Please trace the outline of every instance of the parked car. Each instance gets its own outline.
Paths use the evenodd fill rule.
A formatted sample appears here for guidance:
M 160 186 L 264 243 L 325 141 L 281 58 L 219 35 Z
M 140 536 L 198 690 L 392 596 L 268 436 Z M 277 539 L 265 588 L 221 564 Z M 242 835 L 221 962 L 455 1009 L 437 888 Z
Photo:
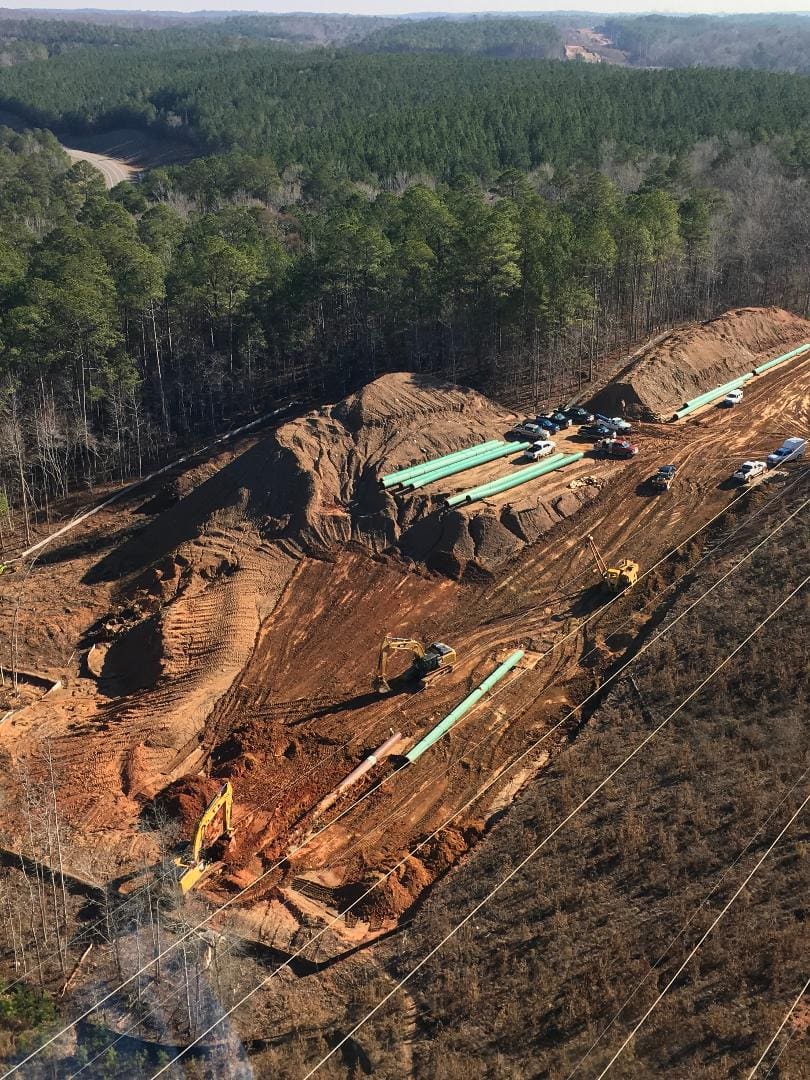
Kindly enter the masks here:
M 560 429 L 556 423 L 547 417 L 543 416 L 539 416 L 534 420 L 538 427 L 551 434 L 557 434 Z
M 587 441 L 594 441 L 610 437 L 614 434 L 612 430 L 603 424 L 591 424 L 580 427 L 575 438 Z
M 746 461 L 734 472 L 733 479 L 741 483 L 746 484 L 750 483 L 752 480 L 766 472 L 767 468 L 766 462 L 757 460 L 755 461 Z
M 524 454 L 526 460 L 535 461 L 548 456 L 555 452 L 556 447 L 554 442 L 550 440 L 540 440 L 532 444 L 532 445 Z
M 559 412 L 566 416 L 575 424 L 586 424 L 593 423 L 595 418 L 594 414 L 580 406 L 576 406 L 569 409 L 560 409 Z
M 599 440 L 596 444 L 594 448 L 598 453 L 602 453 L 609 457 L 623 459 L 630 458 L 638 453 L 638 447 L 627 440 L 611 437 Z
M 618 416 L 614 417 L 608 417 L 601 414 L 596 414 L 595 418 L 597 422 L 601 423 L 615 433 L 625 435 L 630 434 L 632 429 L 630 423 L 623 418 Z
M 785 440 L 779 448 L 767 456 L 767 463 L 768 467 L 775 467 L 785 462 L 792 460 L 797 460 L 803 456 L 807 447 L 807 440 L 800 437 L 792 437 Z
M 677 466 L 673 465 L 665 465 L 659 467 L 657 471 L 651 478 L 650 482 L 654 490 L 659 491 L 666 491 L 670 489 L 674 480 L 677 470 Z
M 548 418 L 557 425 L 559 430 L 565 430 L 573 425 L 573 420 L 563 412 L 556 411 L 552 413 L 548 414 Z
M 743 389 L 735 389 L 726 395 L 719 404 L 722 407 L 733 407 L 740 403 L 743 399 Z
M 527 419 L 517 425 L 508 433 L 511 437 L 522 440 L 536 441 L 545 437 L 545 430 L 532 420 Z

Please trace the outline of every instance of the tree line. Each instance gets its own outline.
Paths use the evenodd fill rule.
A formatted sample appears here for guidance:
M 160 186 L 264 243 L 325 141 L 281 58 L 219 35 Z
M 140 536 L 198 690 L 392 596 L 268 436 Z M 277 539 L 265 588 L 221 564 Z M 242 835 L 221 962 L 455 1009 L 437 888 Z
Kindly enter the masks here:
M 72 488 L 135 475 L 185 445 L 291 396 L 331 400 L 387 370 L 431 372 L 473 383 L 486 392 L 529 403 L 566 396 L 591 377 L 601 356 L 638 340 L 658 326 L 711 315 L 734 303 L 780 303 L 806 312 L 810 243 L 806 181 L 777 155 L 777 146 L 705 143 L 688 155 L 629 163 L 604 151 L 601 172 L 586 167 L 554 177 L 507 168 L 490 185 L 463 174 L 450 183 L 409 183 L 397 192 L 370 189 L 328 166 L 279 170 L 269 156 L 221 155 L 150 173 L 141 184 L 105 191 L 98 173 L 84 163 L 70 164 L 51 134 L 0 130 L 0 498 L 12 514 L 0 514 L 0 542 Z
M 798 14 L 775 13 L 752 16 L 731 16 L 723 17 L 700 15 L 686 17 L 655 15 L 634 17 L 620 16 L 607 19 L 597 28 L 626 53 L 630 64 L 648 67 L 728 67 L 804 73 L 810 71 L 810 17 Z
M 78 49 L 44 63 L 28 63 L 0 72 L 0 104 L 37 125 L 75 132 L 135 125 L 183 135 L 209 153 L 233 149 L 270 154 L 279 167 L 333 162 L 349 177 L 387 186 L 402 176 L 431 176 L 444 181 L 464 171 L 491 181 L 503 168 L 598 166 L 602 143 L 611 142 L 628 158 L 648 153 L 679 153 L 701 140 L 737 132 L 756 141 L 810 132 L 810 80 L 793 76 L 728 70 L 637 71 L 601 65 L 422 54 L 364 54 L 349 50 L 298 50 L 256 44 L 246 49 Z

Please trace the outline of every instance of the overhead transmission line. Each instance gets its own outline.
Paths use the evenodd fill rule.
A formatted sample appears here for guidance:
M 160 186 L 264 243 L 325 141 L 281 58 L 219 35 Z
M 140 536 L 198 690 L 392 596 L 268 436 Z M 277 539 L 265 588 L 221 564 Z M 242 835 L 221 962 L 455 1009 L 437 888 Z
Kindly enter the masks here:
M 523 860 L 413 969 L 385 996 L 363 1020 L 331 1050 L 307 1076 L 311 1076 L 327 1060 L 438 951 L 532 858 L 617 775 L 722 668 L 810 581 L 810 574 L 716 667 L 620 764 L 547 835 L 527 857 Z M 223 1022 L 341 918 L 388 878 L 419 850 L 443 831 L 452 820 L 471 805 L 494 783 L 535 747 L 530 747 L 509 766 L 492 779 L 442 825 L 413 849 L 398 863 L 383 875 L 365 892 L 309 939 L 309 941 L 263 979 L 152 1077 L 155 1080 Z M 711 592 L 768 540 L 764 540 L 703 594 Z M 695 601 L 688 609 L 669 624 L 662 633 L 674 626 L 699 601 Z
M 636 996 L 639 991 L 657 971 L 673 947 L 677 943 L 734 869 L 752 847 L 764 830 L 800 784 L 804 782 L 810 772 L 808 767 L 791 785 L 754 834 L 734 858 L 668 944 L 657 960 L 653 962 L 649 969 L 635 985 L 630 993 L 608 1023 L 568 1074 L 565 1080 L 571 1080 L 591 1055 Z
M 395 985 L 381 1000 L 358 1021 L 351 1030 L 334 1045 L 302 1079 L 308 1080 L 378 1012 L 434 956 L 545 847 L 547 843 L 601 791 L 618 773 L 622 771 L 671 720 L 804 588 L 810 579 L 809 574 L 710 672 L 708 676 L 679 703 L 602 781 L 504 877 L 415 965 Z M 730 906 L 776 844 L 810 800 L 809 794 L 783 828 L 724 910 Z M 164 1073 L 169 1065 L 153 1074 L 152 1080 Z M 171 1060 L 170 1065 L 180 1059 L 182 1053 Z M 247 1000 L 249 993 L 242 1000 Z
M 140 966 L 135 972 L 90 1005 L 78 1016 L 60 1029 L 3 1074 L 0 1080 L 12 1075 L 148 970 L 206 925 L 217 915 L 231 906 L 247 892 L 263 881 L 283 863 L 302 850 L 406 768 L 407 760 L 382 779 L 299 845 L 289 851 L 254 880 L 213 910 L 194 926 L 189 928 L 166 948 Z M 456 817 L 471 805 L 507 772 L 512 769 L 555 732 L 585 704 L 603 691 L 604 687 L 615 679 L 751 557 L 810 503 L 810 499 L 806 499 L 702 594 L 639 649 L 637 653 L 605 680 L 600 687 L 589 695 L 487 783 L 476 795 L 450 817 L 429 839 L 441 832 Z M 734 504 L 734 500 L 672 549 L 640 576 L 640 580 L 715 521 Z M 552 645 L 540 658 L 546 657 L 594 617 L 601 614 L 621 596 L 616 595 Z M 288 964 L 346 912 L 342 913 L 288 959 L 282 967 Z M 389 877 L 392 870 L 374 884 L 380 884 Z M 350 907 L 356 906 L 367 894 L 362 894 Z M 209 1032 L 204 1032 L 187 1050 Z M 267 976 L 266 983 L 280 968 Z
M 810 976 L 808 978 L 797 996 L 790 1006 L 778 1027 L 749 1074 L 747 1080 L 752 1080 L 783 1029 L 790 1019 L 810 986 Z M 777 1058 L 777 1060 L 785 1048 L 784 1045 Z M 774 1062 L 769 1069 L 767 1076 L 773 1068 Z
M 596 1080 L 602 1080 L 627 1048 L 705 942 L 722 920 L 735 902 L 759 870 L 778 843 L 810 802 L 810 794 L 808 794 L 761 856 L 723 907 L 683 960 L 663 989 L 637 1022 L 608 1063 L 597 1076 Z

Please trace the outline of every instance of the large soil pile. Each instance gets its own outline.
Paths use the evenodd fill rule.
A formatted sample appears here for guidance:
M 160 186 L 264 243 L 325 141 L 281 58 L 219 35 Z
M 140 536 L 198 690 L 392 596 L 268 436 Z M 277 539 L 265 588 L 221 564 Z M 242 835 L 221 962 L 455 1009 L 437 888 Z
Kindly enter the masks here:
M 514 422 L 514 416 L 472 390 L 412 374 L 401 373 L 383 376 L 343 401 L 285 424 L 275 434 L 276 451 L 270 455 L 253 511 L 264 511 L 260 523 L 265 538 L 293 540 L 307 554 L 322 555 L 353 539 L 378 552 L 396 547 L 404 531 L 431 509 L 431 496 L 398 502 L 392 494 L 381 489 L 378 480 L 383 474 L 491 439 L 501 438 Z
M 567 492 L 546 503 L 536 493 L 519 493 L 514 503 L 495 509 L 479 502 L 469 509 L 445 513 L 439 493 L 428 487 L 414 496 L 399 498 L 381 489 L 378 480 L 385 473 L 494 438 L 502 438 L 516 417 L 473 390 L 411 374 L 400 373 L 381 377 L 346 400 L 285 424 L 275 433 L 276 451 L 270 454 L 252 507 L 266 540 L 291 540 L 306 554 L 322 556 L 352 539 L 378 552 L 395 549 L 433 569 L 459 577 L 470 565 L 490 571 L 509 560 L 526 544 L 535 541 L 561 519 L 576 511 L 594 491 Z
M 755 365 L 810 339 L 810 322 L 780 308 L 735 308 L 712 320 L 673 331 L 641 351 L 590 403 L 596 411 L 611 414 L 618 412 L 640 419 L 668 417 L 688 400 L 714 387 L 752 370 Z

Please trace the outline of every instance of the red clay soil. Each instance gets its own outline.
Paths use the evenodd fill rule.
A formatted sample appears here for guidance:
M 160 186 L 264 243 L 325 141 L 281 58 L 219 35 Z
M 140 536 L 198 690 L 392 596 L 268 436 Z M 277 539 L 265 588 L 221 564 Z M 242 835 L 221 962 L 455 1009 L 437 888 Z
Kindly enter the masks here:
M 672 331 L 650 348 L 636 355 L 636 359 L 590 400 L 594 410 L 611 415 L 618 413 L 643 420 L 661 416 L 667 419 L 688 400 L 751 370 L 758 364 L 810 339 L 810 321 L 776 307 L 733 309 L 710 321 Z
M 66 691 L 33 704 L 0 728 L 0 746 L 7 778 L 20 761 L 36 774 L 47 741 L 53 756 L 63 821 L 72 829 L 68 863 L 104 880 L 159 854 L 160 839 L 142 827 L 155 800 L 170 808 L 187 840 L 198 812 L 226 776 L 234 783 L 236 839 L 225 856 L 226 873 L 205 883 L 209 890 L 250 879 L 323 826 L 311 809 L 394 728 L 413 740 L 441 718 L 513 648 L 523 647 L 531 661 L 423 758 L 400 773 L 389 759 L 329 811 L 342 819 L 302 849 L 285 870 L 285 884 L 299 874 L 345 896 L 392 866 L 580 700 L 653 613 L 662 571 L 581 631 L 581 618 L 603 604 L 584 534 L 595 532 L 608 560 L 626 554 L 648 567 L 734 497 L 724 484 L 737 459 L 760 455 L 810 423 L 810 358 L 753 381 L 742 406 L 671 426 L 639 425 L 640 456 L 626 463 L 584 459 L 573 472 L 556 474 L 465 511 L 455 544 L 475 543 L 471 556 L 459 547 L 444 547 L 453 577 L 401 553 L 410 528 L 438 513 L 439 495 L 395 499 L 378 488 L 379 473 L 503 434 L 513 416 L 474 392 L 403 375 L 385 376 L 354 396 L 252 441 L 188 484 L 158 485 L 71 535 L 28 574 L 0 578 L 0 644 L 8 649 L 20 589 L 24 600 L 24 666 L 66 676 Z M 486 820 L 545 762 L 551 739 L 516 778 L 509 773 L 398 874 L 374 909 L 374 919 L 395 918 L 482 833 Z M 370 686 L 380 642 L 386 633 L 448 642 L 459 650 L 455 668 L 421 693 L 372 694 Z M 801 321 L 761 312 L 763 351 L 784 351 L 797 341 Z M 658 464 L 671 461 L 680 466 L 675 488 L 654 498 L 643 483 Z M 83 656 L 94 642 L 104 649 L 103 661 L 90 672 Z M 353 800 L 386 775 L 390 779 L 351 810 Z M 14 829 L 12 798 L 2 806 L 3 827 Z

